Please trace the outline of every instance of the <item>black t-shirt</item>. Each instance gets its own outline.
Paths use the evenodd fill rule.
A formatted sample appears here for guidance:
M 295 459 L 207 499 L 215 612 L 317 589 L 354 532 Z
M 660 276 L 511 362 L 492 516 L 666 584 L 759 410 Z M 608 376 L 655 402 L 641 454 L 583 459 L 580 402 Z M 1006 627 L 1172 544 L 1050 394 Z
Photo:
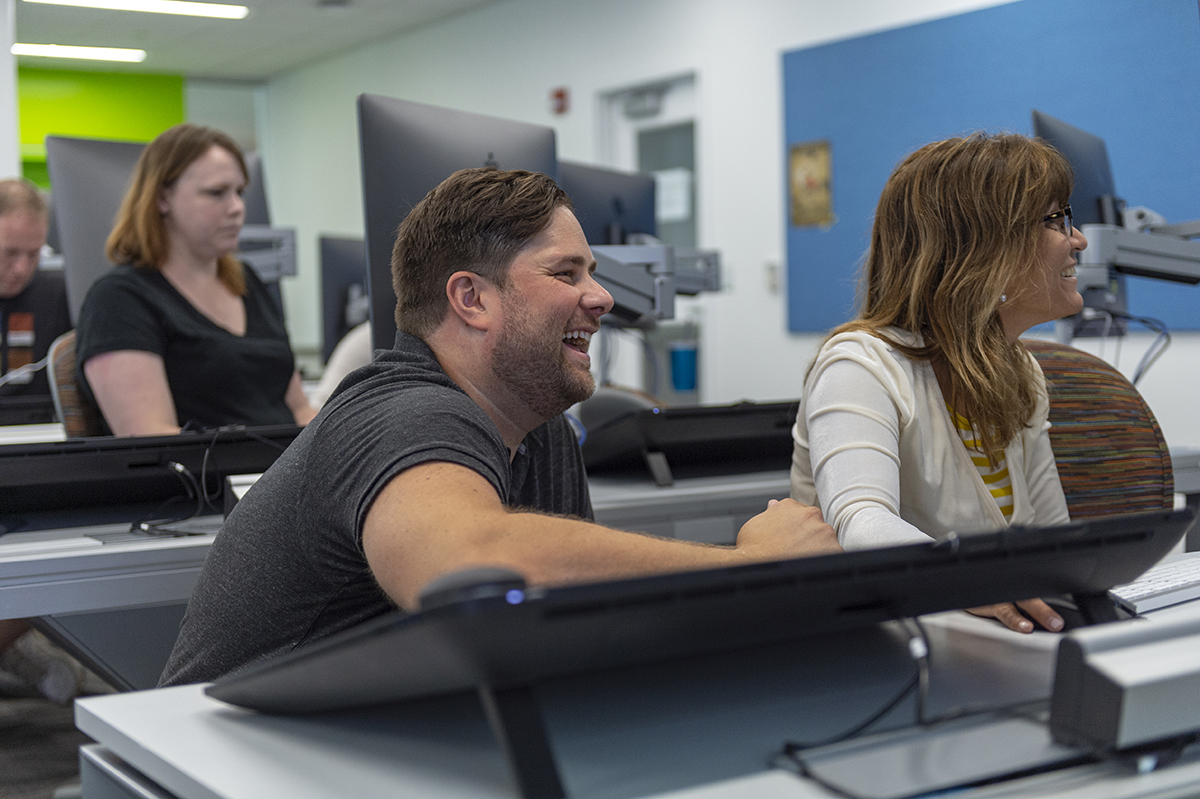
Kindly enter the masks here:
M 81 308 L 77 330 L 77 379 L 86 400 L 96 403 L 82 367 L 89 358 L 110 351 L 137 350 L 161 355 L 180 426 L 210 428 L 233 424 L 261 425 L 294 423 L 295 419 L 285 402 L 286 390 L 296 368 L 280 310 L 252 269 L 244 268 L 247 292 L 243 299 L 246 311 L 246 334 L 240 337 L 217 325 L 191 305 L 158 270 L 123 265 L 113 269 L 93 283 Z
M 58 272 L 38 271 L 23 291 L 14 297 L 0 300 L 0 375 L 22 366 L 38 362 L 45 357 L 51 344 L 57 337 L 71 329 L 71 324 L 63 275 Z M 37 420 L 50 423 L 54 417 L 54 410 L 45 368 L 33 374 L 28 382 L 10 382 L 0 386 L 0 424 L 5 424 L 3 397 L 43 397 Z M 34 421 L 24 412 L 19 422 Z
M 401 332 L 394 349 L 379 354 L 373 363 L 349 375 L 320 413 L 237 505 L 213 544 L 188 607 L 179 638 L 162 677 L 161 685 L 208 681 L 356 625 L 397 607 L 372 578 L 361 544 L 362 527 L 370 507 L 382 488 L 401 471 L 428 461 L 452 462 L 471 468 L 490 482 L 506 506 L 592 519 L 592 511 L 580 449 L 570 424 L 560 415 L 528 434 L 511 465 L 508 449 L 488 415 L 446 375 L 425 343 Z

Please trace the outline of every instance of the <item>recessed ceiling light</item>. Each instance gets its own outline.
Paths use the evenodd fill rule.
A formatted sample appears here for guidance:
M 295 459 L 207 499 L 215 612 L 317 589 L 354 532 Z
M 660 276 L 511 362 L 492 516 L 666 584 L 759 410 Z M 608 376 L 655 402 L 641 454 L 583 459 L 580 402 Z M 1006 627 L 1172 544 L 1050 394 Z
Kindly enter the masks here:
M 116 10 L 235 19 L 243 19 L 250 11 L 247 6 L 204 2 L 193 2 L 189 0 L 24 0 L 27 2 L 93 8 L 108 10 Z
M 138 49 L 40 44 L 16 43 L 11 46 L 12 55 L 58 58 L 129 62 L 134 63 L 145 61 L 146 51 Z

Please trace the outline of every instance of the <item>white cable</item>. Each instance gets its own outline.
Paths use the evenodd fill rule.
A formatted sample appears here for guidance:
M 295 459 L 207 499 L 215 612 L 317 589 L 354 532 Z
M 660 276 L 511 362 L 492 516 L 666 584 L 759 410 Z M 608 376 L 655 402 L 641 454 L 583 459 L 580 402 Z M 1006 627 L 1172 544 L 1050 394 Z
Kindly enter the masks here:
M 0 377 L 0 386 L 6 385 L 7 383 L 16 381 L 23 377 L 34 373 L 45 368 L 49 362 L 49 356 L 37 362 L 19 367 L 8 372 Z

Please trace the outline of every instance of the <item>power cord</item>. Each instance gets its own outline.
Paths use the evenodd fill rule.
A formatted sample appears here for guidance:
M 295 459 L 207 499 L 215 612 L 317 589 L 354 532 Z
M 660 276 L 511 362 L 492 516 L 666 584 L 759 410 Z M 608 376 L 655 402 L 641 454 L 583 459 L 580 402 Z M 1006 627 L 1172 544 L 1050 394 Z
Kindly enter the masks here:
M 1138 323 L 1159 334 L 1143 354 L 1130 381 L 1136 386 L 1150 368 L 1162 355 L 1171 343 L 1171 335 L 1165 323 L 1154 318 L 1131 315 L 1123 312 L 1084 308 L 1082 313 L 1084 319 L 1104 318 L 1106 323 L 1101 346 L 1108 335 L 1114 319 L 1122 319 Z
M 272 447 L 282 452 L 287 447 L 263 436 L 244 426 L 238 425 L 232 425 L 213 429 L 211 439 L 202 457 L 199 483 L 203 500 L 203 506 L 218 512 L 223 510 L 216 504 L 220 494 L 209 495 L 207 478 L 210 460 L 213 461 L 215 470 L 215 448 L 221 433 L 234 431 L 242 434 L 249 438 Z
M 178 496 L 168 498 L 143 519 L 131 523 L 129 531 L 153 534 L 164 534 L 179 535 L 181 531 L 174 529 L 169 529 L 169 525 L 188 520 L 202 514 L 205 504 L 205 498 L 196 478 L 180 462 L 168 461 L 163 465 L 179 478 L 184 487 L 188 500 L 195 500 L 196 504 L 192 511 L 186 515 L 163 518 L 158 518 L 168 507 L 179 500 Z
M 923 715 L 928 689 L 928 671 L 929 643 L 923 629 L 916 620 L 907 618 L 900 621 L 909 637 L 908 644 L 909 652 L 914 661 L 916 668 L 915 672 L 898 693 L 868 718 L 851 728 L 824 739 L 813 741 L 787 741 L 773 759 L 796 760 L 799 753 L 804 750 L 826 746 L 845 741 L 858 736 L 874 725 L 909 696 L 916 689 L 918 693 L 918 722 Z M 916 625 L 916 632 L 911 625 Z
M 28 375 L 31 375 L 47 367 L 49 363 L 49 356 L 48 356 L 34 363 L 24 365 L 11 370 L 0 376 L 0 386 L 6 385 L 10 382 L 15 382 L 20 380 Z
M 930 664 L 931 644 L 923 624 L 917 618 L 904 618 L 899 620 L 908 637 L 907 647 L 915 667 L 915 673 L 897 694 L 878 710 L 862 722 L 847 730 L 817 741 L 787 741 L 770 760 L 770 765 L 787 769 L 814 780 L 841 796 L 851 796 L 833 786 L 826 785 L 811 773 L 802 755 L 805 750 L 828 746 L 852 739 L 867 731 L 915 691 L 916 695 L 915 719 L 918 726 L 929 727 L 973 715 L 991 713 L 1030 718 L 1030 714 L 1020 712 L 1024 709 L 1044 707 L 1044 699 L 1030 700 L 1006 705 L 974 704 L 963 705 L 931 717 L 928 712 L 928 702 L 931 668 Z

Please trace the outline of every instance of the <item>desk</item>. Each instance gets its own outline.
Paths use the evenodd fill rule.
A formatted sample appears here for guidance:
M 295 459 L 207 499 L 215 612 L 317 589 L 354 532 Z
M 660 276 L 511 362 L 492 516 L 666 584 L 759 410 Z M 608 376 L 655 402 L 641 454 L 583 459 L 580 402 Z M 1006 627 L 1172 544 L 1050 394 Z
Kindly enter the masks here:
M 830 797 L 822 788 L 764 765 L 785 739 L 816 739 L 853 725 L 879 707 L 911 676 L 912 666 L 894 624 L 789 644 L 626 670 L 608 675 L 556 680 L 537 689 L 546 724 L 570 796 L 582 799 L 774 797 Z M 84 797 L 133 795 L 190 799 L 246 799 L 269 796 L 323 799 L 348 796 L 497 797 L 512 795 L 503 763 L 475 697 L 458 695 L 368 711 L 312 717 L 269 717 L 207 699 L 199 685 L 77 701 L 76 724 L 100 743 L 83 754 Z M 957 612 L 928 617 L 932 655 L 931 710 L 936 713 L 969 702 L 1007 703 L 1049 696 L 1057 636 L 1047 633 L 1022 636 Z M 1200 782 L 1200 760 L 1185 760 L 1149 775 L 1134 775 L 1128 766 L 1093 763 L 973 791 L 976 797 L 1114 797 L 1194 795 Z M 911 701 L 886 716 L 881 728 L 911 725 Z M 100 793 L 121 780 L 148 793 Z M 1200 603 L 1192 603 L 1183 612 L 1200 613 Z
M 21 618 L 188 601 L 215 533 L 185 537 L 123 536 L 128 524 L 115 524 L 8 534 L 0 539 L 0 618 Z M 219 521 L 209 525 L 214 530 Z
M 103 525 L 7 534 L 0 538 L 0 618 L 40 617 L 40 627 L 108 680 L 124 688 L 147 688 L 155 685 L 178 632 L 180 619 L 221 520 L 215 517 L 198 526 L 211 532 L 186 538 L 121 536 L 128 525 Z M 769 499 L 785 497 L 789 491 L 787 471 L 760 474 L 686 479 L 669 488 L 657 488 L 647 477 L 598 477 L 589 482 L 598 522 L 620 528 L 714 543 L 732 543 L 742 523 L 765 508 Z
M 8 534 L 0 538 L 0 619 L 113 609 L 187 601 L 220 521 L 212 520 L 209 534 L 185 537 L 133 537 L 102 544 L 93 536 L 106 537 L 122 532 L 128 526 L 115 524 Z M 788 496 L 788 472 L 755 475 L 682 480 L 673 488 L 659 489 L 646 478 L 601 478 L 590 481 L 597 521 L 607 525 L 671 536 L 689 532 L 696 540 L 730 542 L 741 522 L 766 508 L 768 499 Z
M 678 479 L 672 487 L 658 487 L 645 475 L 589 477 L 589 487 L 596 521 L 606 526 L 656 535 L 710 543 L 733 544 L 739 529 L 750 518 L 765 510 L 769 500 L 787 498 L 790 494 L 790 476 L 787 470 L 768 472 Z
M 6 425 L 0 426 L 0 445 L 7 444 L 20 444 L 63 441 L 67 439 L 65 429 L 61 423 L 45 423 L 43 424 L 15 425 Z
M 220 521 L 213 518 L 198 521 L 197 529 L 209 529 L 207 534 L 182 537 L 153 537 L 128 534 L 128 523 L 6 534 L 0 541 L 0 618 L 37 618 L 36 625 L 114 685 L 123 688 L 146 688 L 154 686 L 176 637 L 183 612 Z

